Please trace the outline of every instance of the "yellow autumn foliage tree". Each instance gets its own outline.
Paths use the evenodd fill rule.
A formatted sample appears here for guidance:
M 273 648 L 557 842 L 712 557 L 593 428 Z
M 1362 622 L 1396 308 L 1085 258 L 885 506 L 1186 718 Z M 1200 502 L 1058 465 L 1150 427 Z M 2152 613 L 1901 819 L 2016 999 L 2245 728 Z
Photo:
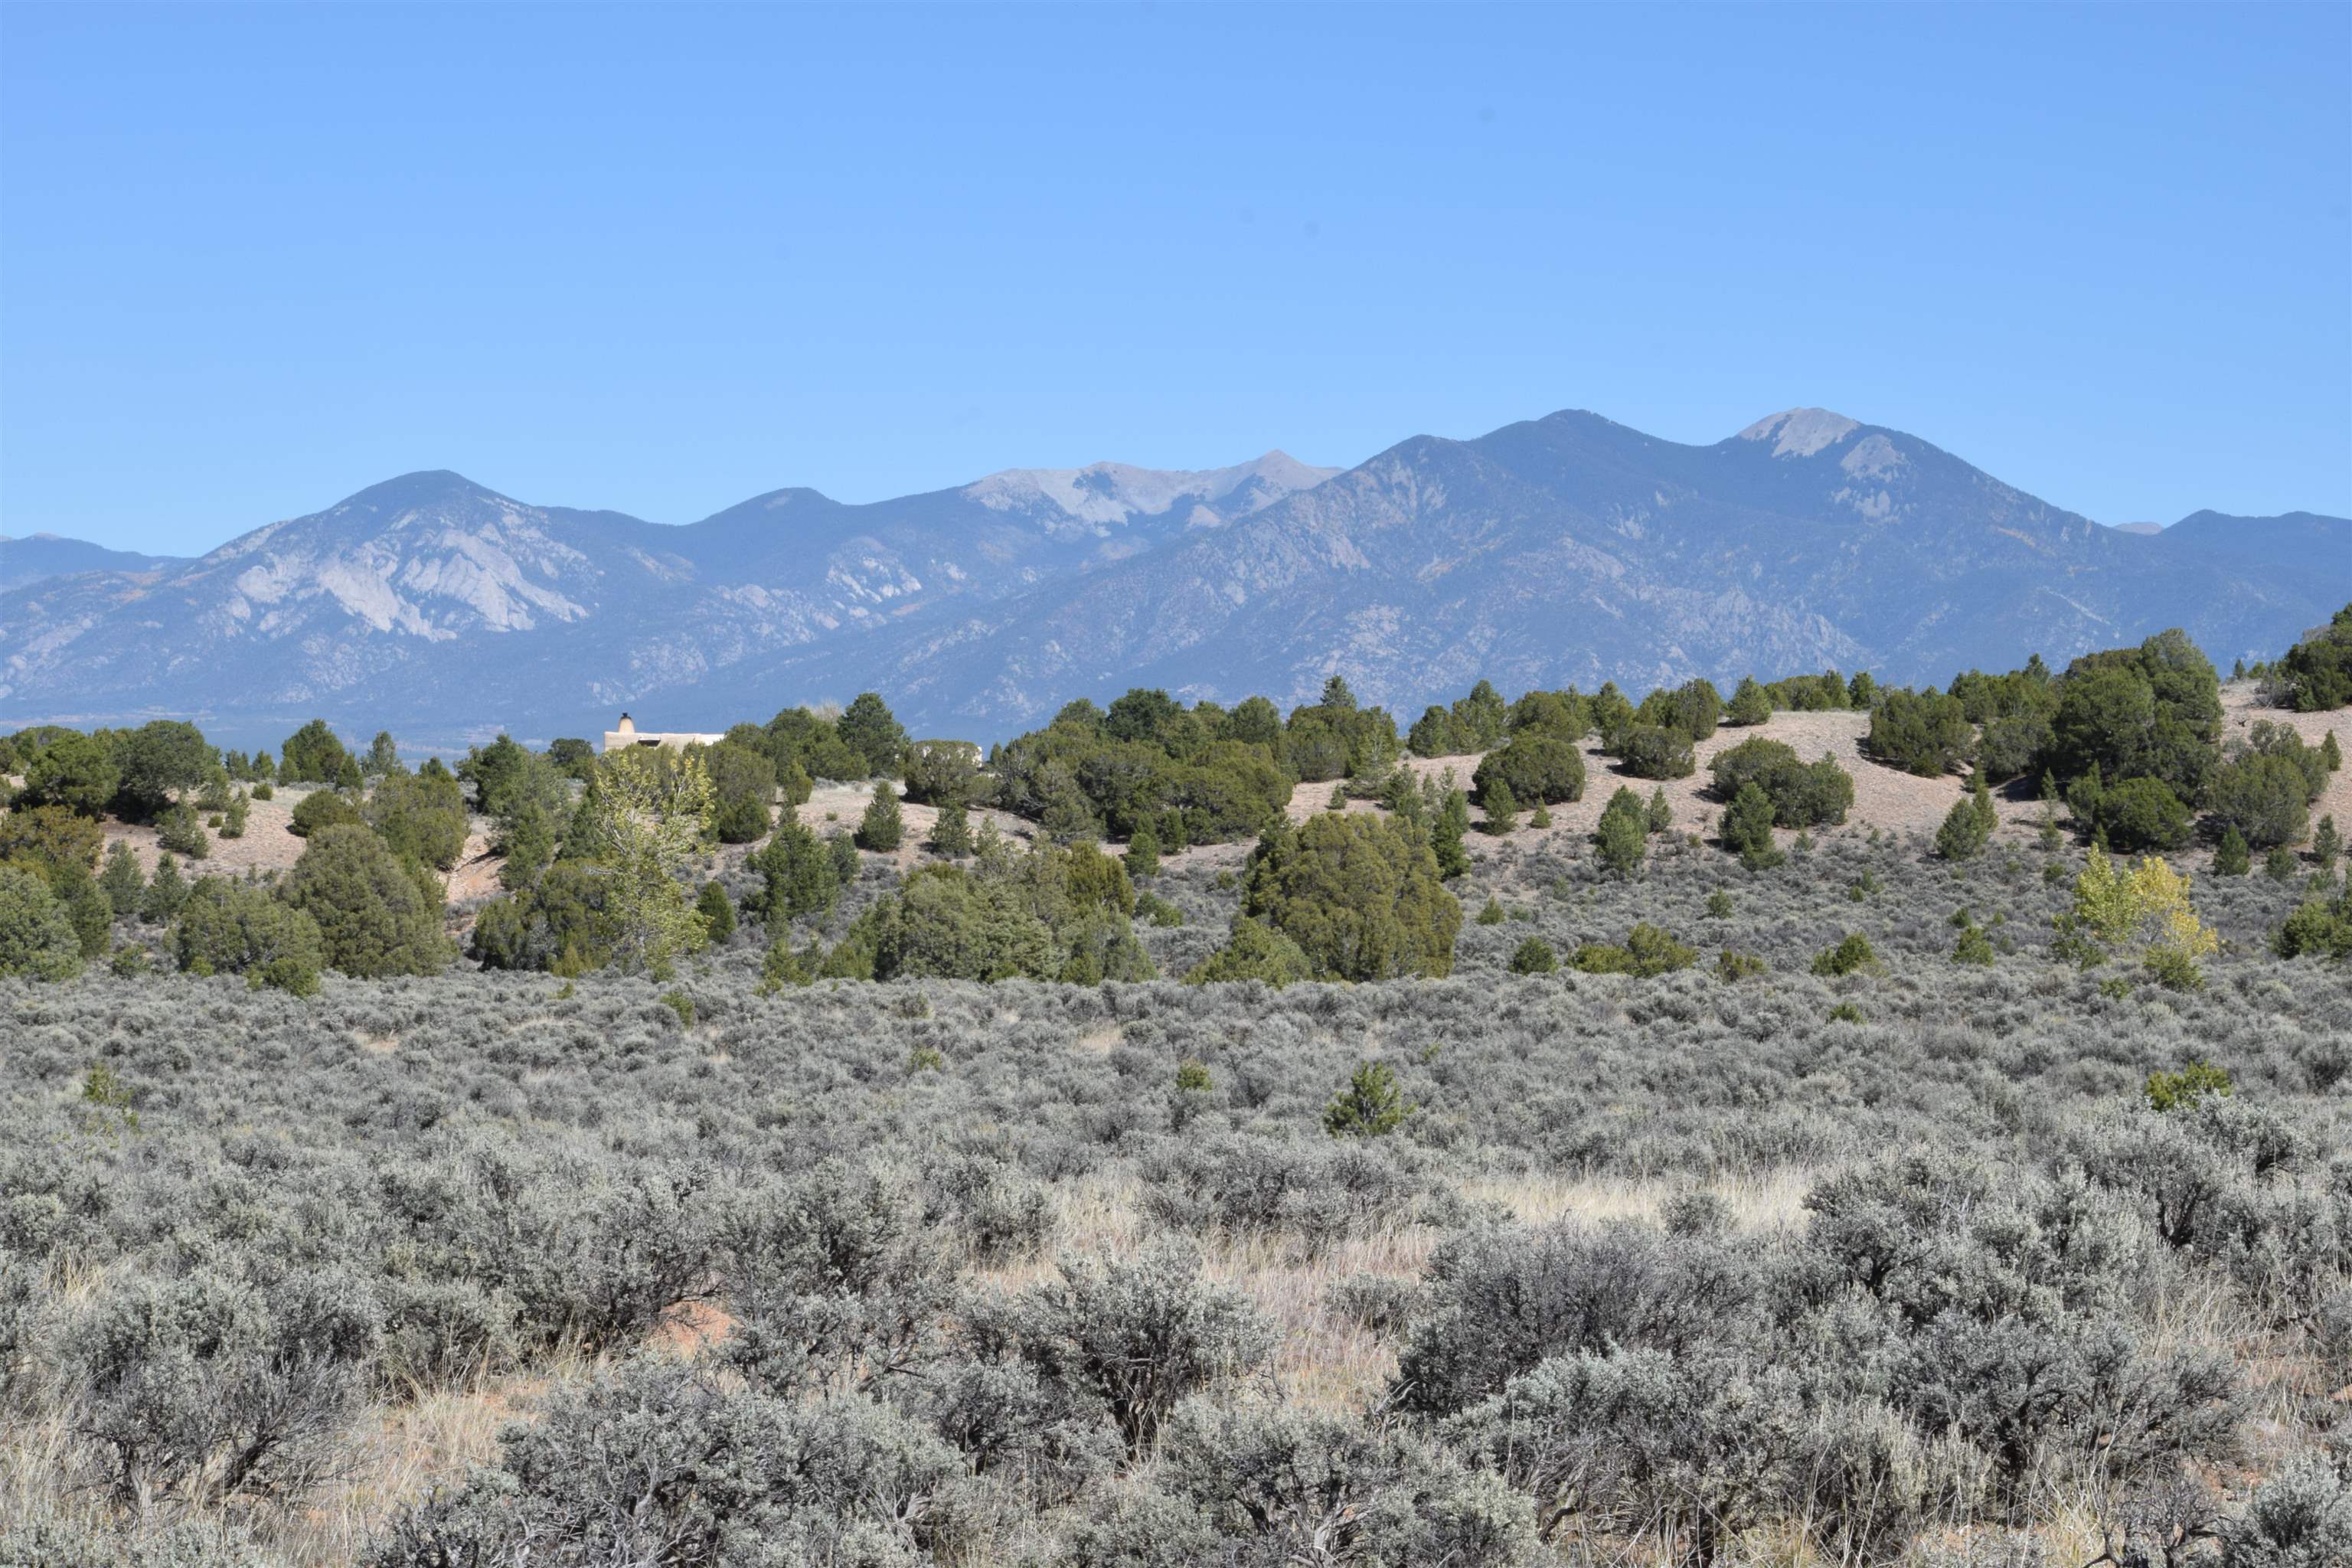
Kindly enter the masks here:
M 2055 919 L 2061 952 L 2090 967 L 2118 954 L 2136 956 L 2159 983 L 2173 990 L 2197 990 L 2204 984 L 2200 961 L 2218 951 L 2218 938 L 2197 916 L 2189 900 L 2189 879 L 2159 857 L 2146 857 L 2126 870 L 2095 847 L 2075 882 L 2074 908 Z

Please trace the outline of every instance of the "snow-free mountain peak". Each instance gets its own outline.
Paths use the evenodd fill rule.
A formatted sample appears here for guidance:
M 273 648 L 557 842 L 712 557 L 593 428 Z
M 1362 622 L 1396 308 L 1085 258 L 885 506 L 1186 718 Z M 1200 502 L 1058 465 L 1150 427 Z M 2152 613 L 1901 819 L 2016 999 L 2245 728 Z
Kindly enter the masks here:
M 449 469 L 414 471 L 372 485 L 346 498 L 330 512 L 360 510 L 394 515 L 405 511 L 441 509 L 471 502 L 514 503 L 508 498 Z
M 1055 513 L 1081 523 L 1102 527 L 1204 506 L 1225 520 L 1255 510 L 1274 500 L 1318 485 L 1339 470 L 1310 467 L 1276 449 L 1251 462 L 1208 470 L 1149 469 L 1120 462 L 1099 462 L 1077 468 L 1020 468 L 999 471 L 961 489 L 961 496 L 996 512 Z
M 988 740 L 1043 720 L 1071 698 L 1158 685 L 1185 699 L 1311 700 L 1331 673 L 1402 714 L 1489 677 L 1505 689 L 1649 685 L 1860 667 L 1893 682 L 1934 680 L 2032 648 L 2053 664 L 2178 624 L 2217 657 L 2267 657 L 2352 597 L 2352 524 L 2339 519 L 2193 517 L 2151 539 L 2116 532 L 2017 489 L 1919 437 L 1814 409 L 1790 409 L 1714 445 L 1684 445 L 1570 409 L 1463 439 L 1410 437 L 1337 478 L 1276 451 L 1232 468 L 1161 473 L 1125 464 L 1003 471 L 961 488 L 856 504 L 786 489 L 683 526 L 511 500 L 446 470 L 400 476 L 310 515 L 260 528 L 201 560 L 136 573 L 115 567 L 10 586 L 0 605 L 0 729 L 70 715 L 86 723 L 182 712 L 242 741 L 282 734 L 316 713 L 359 735 L 389 725 L 405 742 L 595 732 L 624 707 L 668 729 L 713 730 L 786 706 L 878 689 L 918 732 Z
M 1824 408 L 1803 407 L 1786 410 L 1758 421 L 1739 432 L 1736 438 L 1749 441 L 1773 441 L 1772 455 L 1777 458 L 1811 457 L 1843 440 L 1863 426 L 1859 422 Z

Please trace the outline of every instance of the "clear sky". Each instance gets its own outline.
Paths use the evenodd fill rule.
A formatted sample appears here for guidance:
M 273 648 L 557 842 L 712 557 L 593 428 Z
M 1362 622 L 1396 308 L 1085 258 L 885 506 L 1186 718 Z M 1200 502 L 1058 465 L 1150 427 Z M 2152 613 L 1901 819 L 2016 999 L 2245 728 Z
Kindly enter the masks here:
M 1813 404 L 1922 436 L 2053 501 L 2111 521 L 2352 504 L 2352 6 L 1591 7 L 560 8 L 0 5 L 0 527 L 186 554 L 406 470 L 448 467 L 517 497 L 682 522 L 784 484 L 861 500 L 961 483 L 1003 466 L 1222 465 L 1277 446 L 1312 462 L 1351 464 L 1415 432 L 1465 437 L 1562 407 L 1586 407 L 1667 438 L 1711 442 L 1780 407 Z

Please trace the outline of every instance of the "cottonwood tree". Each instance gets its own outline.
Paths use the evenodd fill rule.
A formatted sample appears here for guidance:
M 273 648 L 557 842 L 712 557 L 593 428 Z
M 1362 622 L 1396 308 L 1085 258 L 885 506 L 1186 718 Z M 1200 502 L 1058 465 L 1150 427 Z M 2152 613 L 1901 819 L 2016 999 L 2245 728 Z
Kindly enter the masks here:
M 716 804 L 710 779 L 699 757 L 690 753 L 655 766 L 641 749 L 609 755 L 601 768 L 593 809 L 595 837 L 610 885 L 604 905 L 615 931 L 613 962 L 625 972 L 663 973 L 677 957 L 705 946 L 707 932 L 686 889 L 684 877 L 706 851 L 713 832 Z

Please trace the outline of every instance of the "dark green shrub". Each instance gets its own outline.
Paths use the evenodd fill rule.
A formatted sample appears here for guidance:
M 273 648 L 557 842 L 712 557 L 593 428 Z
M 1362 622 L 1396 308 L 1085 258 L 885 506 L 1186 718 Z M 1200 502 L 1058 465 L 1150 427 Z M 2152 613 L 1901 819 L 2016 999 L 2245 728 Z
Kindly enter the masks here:
M 177 858 L 167 851 L 159 855 L 156 868 L 141 898 L 139 915 L 146 923 L 165 923 L 175 917 L 188 895 L 188 884 L 180 872 Z
M 1761 956 L 1738 952 L 1727 948 L 1719 954 L 1717 975 L 1724 983 L 1735 983 L 1769 973 L 1769 966 Z
M 158 847 L 192 861 L 209 857 L 211 843 L 194 809 L 184 802 L 167 806 L 161 814 L 157 829 Z
M 93 819 L 103 814 L 116 794 L 120 775 L 111 747 L 99 738 L 71 731 L 60 731 L 33 753 L 25 766 L 26 785 L 16 803 L 20 807 L 52 806 Z
M 0 974 L 49 981 L 68 980 L 79 972 L 82 963 L 81 942 L 65 907 L 58 900 L 46 879 L 27 868 L 0 863 Z
M 2244 876 L 2251 868 L 2250 847 L 2237 827 L 2231 826 L 2225 830 L 2216 849 L 2211 869 L 2218 876 Z
M 1697 962 L 1697 951 L 1676 941 L 1669 932 L 1646 921 L 1633 925 L 1623 946 L 1587 942 L 1580 945 L 1568 959 L 1570 966 L 1581 972 L 1600 973 L 1624 973 L 1648 978 L 1692 966 Z
M 105 953 L 110 943 L 113 916 L 110 900 L 85 866 L 69 860 L 47 871 L 45 879 L 75 931 L 83 959 L 93 959 Z
M 1394 1131 L 1415 1108 L 1402 1098 L 1392 1069 L 1383 1063 L 1364 1061 L 1354 1069 L 1349 1084 L 1328 1103 L 1323 1113 L 1323 1126 L 1329 1136 L 1366 1138 L 1384 1136 Z
M 1752 784 L 1760 789 L 1772 806 L 1773 822 L 1781 826 L 1797 827 L 1843 824 L 1854 798 L 1853 778 L 1826 754 L 1811 764 L 1801 763 L 1792 747 L 1756 735 L 1717 754 L 1711 763 L 1714 797 L 1727 803 L 1736 802 L 1741 791 Z
M 894 777 L 899 773 L 904 752 L 908 742 L 907 734 L 877 693 L 865 692 L 856 697 L 834 726 L 841 744 L 864 763 L 863 777 Z
M 266 889 L 217 877 L 205 877 L 194 882 L 173 925 L 170 939 L 172 953 L 182 971 L 249 975 L 256 983 L 307 997 L 317 993 L 327 953 L 319 929 L 310 916 L 283 903 Z
M 2136 648 L 2109 650 L 2076 658 L 2058 682 L 2059 702 L 2045 764 L 2066 783 L 2096 770 L 2108 781 L 2149 776 L 2162 781 L 2181 799 L 2197 800 L 2219 758 L 2217 747 L 2221 720 L 2218 678 L 2206 658 L 2177 628 L 2151 637 Z
M 1604 808 L 1595 832 L 1596 856 L 1604 868 L 1621 876 L 1629 876 L 1642 866 L 1647 851 L 1648 815 L 1646 806 L 1630 788 L 1620 786 Z
M 1919 692 L 1900 689 L 1883 690 L 1874 710 L 1864 749 L 1874 759 L 1921 777 L 1937 777 L 1964 766 L 1973 756 L 1975 735 L 1958 699 L 1931 689 Z
M 1297 942 L 1262 921 L 1241 916 L 1233 922 L 1226 943 L 1181 977 L 1185 984 L 1256 980 L 1276 987 L 1317 978 L 1312 962 Z
M 196 789 L 218 764 L 216 752 L 194 725 L 179 721 L 153 721 L 115 740 L 112 756 L 118 777 L 113 808 L 129 819 L 148 820 L 167 809 L 183 791 Z
M 762 888 L 751 903 L 771 925 L 783 925 L 805 916 L 829 917 L 838 900 L 843 883 L 834 854 L 789 811 L 778 824 L 770 840 L 747 859 L 747 868 L 762 878 Z
M 911 803 L 940 806 L 969 804 L 969 793 L 978 776 L 979 757 L 971 742 L 949 740 L 914 742 L 907 747 L 904 762 L 905 799 Z
M 903 839 L 903 822 L 897 792 L 887 777 L 877 779 L 871 802 L 862 816 L 855 836 L 856 847 L 874 852 L 891 852 L 898 848 Z
M 393 772 L 380 778 L 361 809 L 361 817 L 400 856 L 445 871 L 454 868 L 467 840 L 468 825 L 460 782 L 445 772 L 435 773 Z M 320 791 L 303 803 L 307 808 L 312 800 L 340 798 Z
M 768 834 L 772 825 L 777 778 L 774 761 L 765 749 L 730 739 L 705 750 L 702 754 L 715 799 L 714 831 L 722 844 L 753 843 Z
M 358 808 L 333 789 L 313 790 L 296 805 L 289 816 L 289 831 L 296 837 L 310 837 L 328 827 L 359 824 L 363 820 Z
M 2194 1110 L 2210 1098 L 2228 1097 L 2233 1093 L 2233 1083 L 2228 1072 L 2203 1060 L 2192 1061 L 2178 1071 L 2153 1070 L 2147 1078 L 2143 1091 L 2150 1109 L 2159 1113 Z
M 959 867 L 925 866 L 908 878 L 900 894 L 876 906 L 874 978 L 880 980 L 929 978 L 995 981 L 1012 978 L 1051 979 L 1056 975 L 1053 933 L 1008 885 L 969 874 Z
M 47 871 L 72 864 L 88 870 L 95 868 L 105 837 L 98 822 L 57 804 L 36 806 L 18 806 L 0 815 L 0 861 L 16 861 Z
M 1507 787 L 1513 800 L 1521 805 L 1580 801 L 1585 788 L 1586 772 L 1582 752 L 1573 740 L 1548 731 L 1529 730 L 1515 734 L 1506 745 L 1483 756 L 1474 774 L 1473 784 L 1483 803 L 1496 786 Z
M 1295 942 L 1312 965 L 1317 978 L 1362 981 L 1413 975 L 1434 977 L 1451 973 L 1454 942 L 1462 919 L 1460 905 L 1442 886 L 1435 857 L 1426 843 L 1403 824 L 1362 814 L 1322 814 L 1294 829 L 1286 823 L 1274 824 L 1250 857 L 1242 913 L 1265 921 Z
M 345 765 L 352 760 L 344 745 L 322 720 L 314 719 L 305 723 L 281 748 L 276 776 L 281 782 L 334 784 L 341 775 Z
M 1540 938 L 1531 936 L 1523 940 L 1514 952 L 1509 962 L 1510 973 L 1527 975 L 1551 973 L 1559 968 L 1559 960 L 1550 944 Z
M 1129 840 L 1124 856 L 1127 871 L 1131 879 L 1143 879 L 1160 875 L 1160 845 L 1157 835 L 1148 824 L 1139 827 Z
M 2097 793 L 2089 816 L 2094 833 L 2104 834 L 2109 847 L 2119 852 L 2176 849 L 2189 841 L 2192 816 L 2168 784 L 2155 777 L 2136 777 L 2105 787 Z
M 1696 771 L 1695 755 L 1690 738 L 1681 731 L 1653 723 L 1635 722 L 1625 731 L 1615 751 L 1627 773 L 1643 779 L 1665 780 L 1688 776 Z
M 2352 703 L 2352 605 L 2336 613 L 2328 626 L 2298 643 L 2280 659 L 2273 679 L 2281 705 L 2305 711 L 2330 710 Z
M 1785 858 L 1777 847 L 1772 833 L 1776 817 L 1776 809 L 1761 786 L 1752 782 L 1742 784 L 1722 817 L 1721 838 L 1726 849 L 1738 854 L 1752 870 L 1780 864 Z M 1719 892 L 1715 896 L 1728 899 Z
M 1811 964 L 1811 973 L 1818 976 L 1833 978 L 1845 976 L 1863 972 L 1877 972 L 1883 968 L 1866 937 L 1859 933 L 1850 933 L 1837 943 L 1818 952 Z
M 357 978 L 438 973 L 451 954 L 442 931 L 443 896 L 437 879 L 414 861 L 404 860 L 375 834 L 361 826 L 330 826 L 316 834 L 286 880 L 286 901 L 316 922 L 331 966 Z
M 719 881 L 713 880 L 704 883 L 698 896 L 696 910 L 713 944 L 722 943 L 732 935 L 738 924 L 733 902 Z
M 1943 858 L 1955 861 L 1971 859 L 1982 850 L 1997 820 L 1983 782 L 1983 776 L 1979 773 L 1974 790 L 1955 803 L 1935 837 L 1937 853 Z
M 1507 835 L 1516 829 L 1518 805 L 1507 781 L 1497 779 L 1492 783 L 1486 794 L 1483 803 L 1485 812 L 1484 831 L 1494 836 Z
M 1429 831 L 1431 847 L 1442 879 L 1449 880 L 1465 874 L 1471 866 L 1464 840 L 1470 823 L 1466 793 L 1455 788 L 1445 791 Z
M 1768 722 L 1773 710 L 1770 694 L 1751 674 L 1742 678 L 1727 705 L 1726 721 L 1736 726 L 1751 726 Z
M 1650 693 L 1635 711 L 1634 724 L 1650 725 L 1673 731 L 1694 742 L 1710 738 L 1717 728 L 1723 706 L 1718 693 L 1710 682 L 1699 678 L 1675 689 L 1659 689 Z
M 2236 831 L 2251 849 L 2291 844 L 2305 837 L 2309 799 L 2317 793 L 2315 782 L 2294 757 L 2249 752 L 2217 769 L 2212 776 L 2208 801 L 2212 820 L 2221 828 Z

